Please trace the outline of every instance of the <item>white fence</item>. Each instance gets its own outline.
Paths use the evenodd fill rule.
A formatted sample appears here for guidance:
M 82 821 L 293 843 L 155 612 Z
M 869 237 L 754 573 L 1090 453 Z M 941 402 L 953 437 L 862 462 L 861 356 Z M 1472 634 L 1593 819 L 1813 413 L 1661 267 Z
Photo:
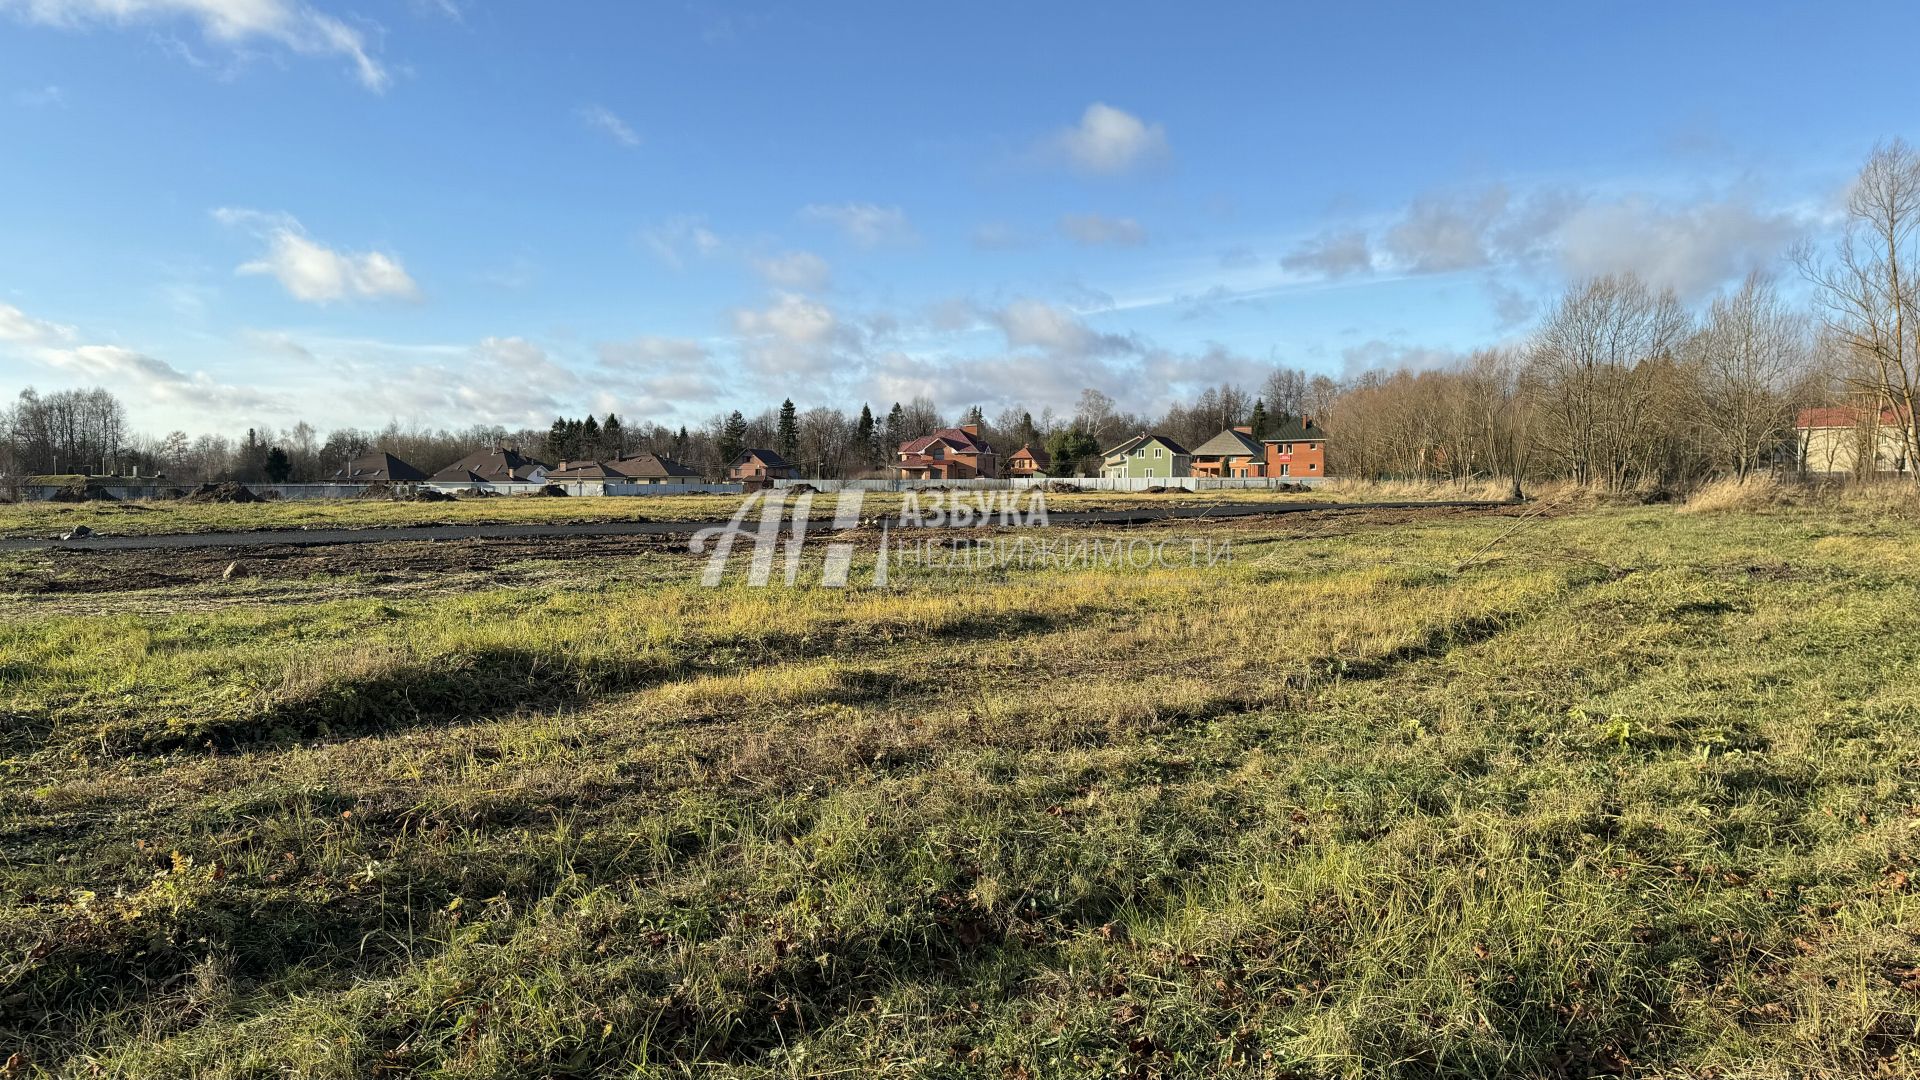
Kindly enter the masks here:
M 370 485 L 359 483 L 290 483 L 286 484 L 252 483 L 244 485 L 259 497 L 291 500 L 355 498 L 365 494 Z M 86 488 L 91 492 L 100 492 L 122 501 L 178 498 L 192 493 L 199 485 L 176 485 L 163 482 L 157 484 L 89 483 Z M 26 484 L 19 487 L 22 501 L 46 501 L 69 485 Z M 395 485 L 394 490 L 408 489 L 412 485 Z
M 1049 478 L 1048 477 L 948 480 L 867 479 L 846 481 L 810 479 L 773 481 L 775 488 L 789 488 L 803 483 L 822 493 L 849 490 L 897 492 L 936 489 L 999 491 L 1015 491 L 1064 483 L 1086 492 L 1142 492 L 1153 488 L 1180 489 L 1196 492 L 1254 490 L 1281 491 L 1324 486 L 1326 477 L 1220 478 L 1206 477 L 1118 478 L 1090 477 Z
M 567 485 L 570 494 L 578 495 L 637 496 L 665 496 L 699 494 L 738 494 L 744 491 L 744 485 L 737 483 L 711 483 L 619 484 L 609 483 L 604 486 L 604 491 L 591 490 L 600 485 Z M 580 487 L 587 490 L 574 491 L 573 487 Z

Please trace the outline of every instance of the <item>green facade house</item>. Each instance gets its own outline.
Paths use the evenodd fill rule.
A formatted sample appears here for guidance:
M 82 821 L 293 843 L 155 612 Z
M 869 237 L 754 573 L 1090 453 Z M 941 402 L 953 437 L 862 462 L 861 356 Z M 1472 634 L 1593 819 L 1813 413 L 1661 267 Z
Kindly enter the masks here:
M 1146 479 L 1186 477 L 1190 475 L 1192 455 L 1177 442 L 1163 435 L 1142 433 L 1103 453 L 1102 478 Z

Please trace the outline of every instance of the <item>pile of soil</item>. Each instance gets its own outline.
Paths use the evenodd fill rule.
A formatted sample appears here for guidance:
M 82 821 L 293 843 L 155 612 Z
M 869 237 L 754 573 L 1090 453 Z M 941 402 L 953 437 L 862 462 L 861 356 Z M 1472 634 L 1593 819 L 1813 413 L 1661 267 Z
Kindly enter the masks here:
M 567 497 L 568 493 L 561 485 L 555 484 L 548 484 L 543 487 L 539 493 L 540 496 L 549 497 Z
M 190 503 L 255 503 L 267 501 L 242 484 L 230 481 L 218 484 L 204 483 L 191 493 L 185 496 L 183 501 Z
M 72 481 L 58 489 L 51 495 L 49 501 L 61 503 L 79 503 L 93 501 L 118 502 L 117 498 L 101 488 L 91 486 L 84 481 Z
M 1060 480 L 1054 480 L 1043 485 L 1043 490 L 1049 493 L 1064 494 L 1077 494 L 1082 490 L 1078 485 Z
M 398 501 L 406 501 L 426 503 L 451 502 L 457 498 L 452 494 L 438 490 L 421 488 L 417 490 L 410 496 L 400 496 L 396 497 Z
M 794 494 L 807 494 L 818 493 L 820 489 L 808 483 L 803 482 L 791 485 L 784 489 L 787 493 Z
M 394 499 L 399 497 L 388 483 L 372 483 L 367 485 L 365 489 L 353 498 L 359 499 L 380 500 Z

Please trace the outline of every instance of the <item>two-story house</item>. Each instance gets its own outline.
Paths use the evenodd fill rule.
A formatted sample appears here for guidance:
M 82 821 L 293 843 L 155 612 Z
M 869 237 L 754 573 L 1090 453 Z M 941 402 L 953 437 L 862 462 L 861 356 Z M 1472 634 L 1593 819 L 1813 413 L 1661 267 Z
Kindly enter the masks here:
M 1268 477 L 1315 478 L 1326 475 L 1326 433 L 1309 418 L 1284 422 L 1278 431 L 1264 439 L 1263 471 L 1256 474 Z
M 1170 437 L 1151 433 L 1142 433 L 1103 453 L 1102 478 L 1144 479 L 1190 476 L 1192 454 Z
M 965 424 L 955 428 L 945 428 L 926 436 L 904 442 L 899 445 L 893 467 L 895 476 L 902 479 L 953 479 L 996 478 L 1000 475 L 998 457 L 992 446 L 981 439 L 978 424 Z

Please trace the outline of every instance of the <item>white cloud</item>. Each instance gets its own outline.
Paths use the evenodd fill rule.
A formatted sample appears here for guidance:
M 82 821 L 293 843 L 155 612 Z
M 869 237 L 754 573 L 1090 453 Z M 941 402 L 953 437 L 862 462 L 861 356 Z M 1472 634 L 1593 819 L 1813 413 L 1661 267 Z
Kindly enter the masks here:
M 734 314 L 734 329 L 741 335 L 751 337 L 771 337 L 786 342 L 807 345 L 817 344 L 830 340 L 837 323 L 834 313 L 825 305 L 790 292 L 778 296 L 773 304 L 765 309 L 739 309 Z
M 1283 256 L 1280 261 L 1283 268 L 1289 271 L 1315 273 L 1331 278 L 1369 271 L 1372 267 L 1372 257 L 1365 232 L 1357 229 L 1329 231 L 1305 242 Z
M 380 251 L 345 254 L 308 237 L 298 221 L 290 216 L 223 207 L 213 212 L 216 219 L 225 224 L 249 227 L 264 239 L 269 247 L 263 258 L 239 265 L 237 273 L 273 276 L 295 298 L 308 303 L 326 303 L 349 298 L 382 298 L 419 299 L 419 288 L 396 257 Z
M 15 92 L 13 96 L 15 103 L 25 107 L 42 108 L 64 104 L 64 91 L 58 85 L 48 84 L 40 87 L 23 89 Z
M 906 243 L 915 239 L 915 234 L 904 211 L 899 206 L 884 206 L 867 203 L 847 203 L 834 205 L 812 204 L 800 211 L 803 218 L 836 226 L 849 240 L 863 247 L 875 247 L 891 243 Z
M 981 225 L 974 229 L 971 240 L 974 247 L 983 250 L 1008 250 L 1022 246 L 1026 240 L 1016 228 L 1004 222 L 990 222 Z
M 625 341 L 602 343 L 596 348 L 602 363 L 608 366 L 647 370 L 705 365 L 710 359 L 709 351 L 703 344 L 694 340 L 647 335 Z
M 1133 218 L 1111 218 L 1095 213 L 1080 215 L 1066 215 L 1061 218 L 1059 226 L 1062 233 L 1077 244 L 1084 246 L 1138 246 L 1146 241 L 1146 232 Z
M 722 240 L 708 227 L 704 218 L 697 215 L 679 215 L 644 231 L 641 238 L 660 261 L 676 269 L 683 269 L 688 261 L 696 257 L 709 257 L 723 248 Z
M 1537 280 L 1630 272 L 1657 286 L 1672 286 L 1684 299 L 1696 299 L 1779 258 L 1813 222 L 1805 212 L 1763 209 L 1741 192 L 1676 199 L 1640 194 L 1610 195 L 1551 187 L 1517 195 L 1497 183 L 1483 188 L 1421 195 L 1374 235 L 1360 228 L 1334 229 L 1304 243 L 1282 258 L 1283 268 L 1333 278 L 1373 271 L 1428 274 L 1502 268 L 1521 272 Z M 1491 291 L 1503 324 L 1524 318 L 1525 302 L 1505 283 Z
M 206 41 L 237 50 L 259 42 L 270 42 L 299 55 L 345 57 L 360 83 L 371 91 L 383 91 L 392 79 L 387 71 L 370 53 L 365 35 L 358 29 L 295 0 L 0 0 L 0 9 L 30 22 L 75 29 L 100 22 L 120 26 L 183 20 L 197 24 Z
M 34 344 L 70 339 L 75 335 L 72 327 L 30 317 L 17 307 L 0 302 L 0 342 Z
M 622 118 L 604 105 L 590 104 L 580 108 L 577 113 L 582 122 L 603 132 L 625 147 L 638 147 L 642 140 Z
M 1361 344 L 1345 348 L 1342 352 L 1341 359 L 1344 375 L 1351 376 L 1370 370 L 1388 371 L 1402 369 L 1415 371 L 1441 369 L 1461 360 L 1461 354 L 1448 349 L 1371 339 Z
M 842 322 L 833 310 L 824 304 L 794 293 L 779 293 L 768 307 L 756 309 L 737 309 L 733 314 L 733 329 L 738 336 L 741 355 L 751 368 L 765 375 L 808 376 L 830 372 L 839 366 L 839 353 L 858 354 L 862 346 L 857 327 Z
M 823 291 L 831 285 L 831 270 L 827 261 L 814 253 L 803 251 L 793 251 L 780 254 L 752 259 L 754 268 L 769 284 L 783 288 L 811 292 Z
M 1103 334 L 1095 331 L 1073 313 L 1040 300 L 1018 299 L 992 314 L 991 318 L 1004 334 L 1009 348 L 1034 347 L 1059 356 L 1079 357 L 1123 351 L 1133 346 L 1131 340 L 1123 335 Z
M 1630 270 L 1657 287 L 1669 286 L 1686 299 L 1700 298 L 1722 284 L 1767 266 L 1786 252 L 1806 227 L 1790 214 L 1762 211 L 1739 197 L 1667 208 L 1632 196 L 1616 202 L 1585 205 L 1573 213 L 1558 229 L 1559 263 L 1572 279 Z
M 132 398 L 144 405 L 154 405 L 199 413 L 212 412 L 229 418 L 242 411 L 285 411 L 288 403 L 279 397 L 247 388 L 218 383 L 204 372 L 184 373 L 162 360 L 120 346 L 106 345 L 87 345 L 71 348 L 52 348 L 40 350 L 40 360 L 87 380 L 96 381 L 123 397 Z
M 1168 155 L 1169 149 L 1163 127 L 1156 123 L 1150 124 L 1123 110 L 1096 101 L 1086 109 L 1079 124 L 1055 134 L 1054 146 L 1076 167 L 1092 173 L 1117 174 Z

